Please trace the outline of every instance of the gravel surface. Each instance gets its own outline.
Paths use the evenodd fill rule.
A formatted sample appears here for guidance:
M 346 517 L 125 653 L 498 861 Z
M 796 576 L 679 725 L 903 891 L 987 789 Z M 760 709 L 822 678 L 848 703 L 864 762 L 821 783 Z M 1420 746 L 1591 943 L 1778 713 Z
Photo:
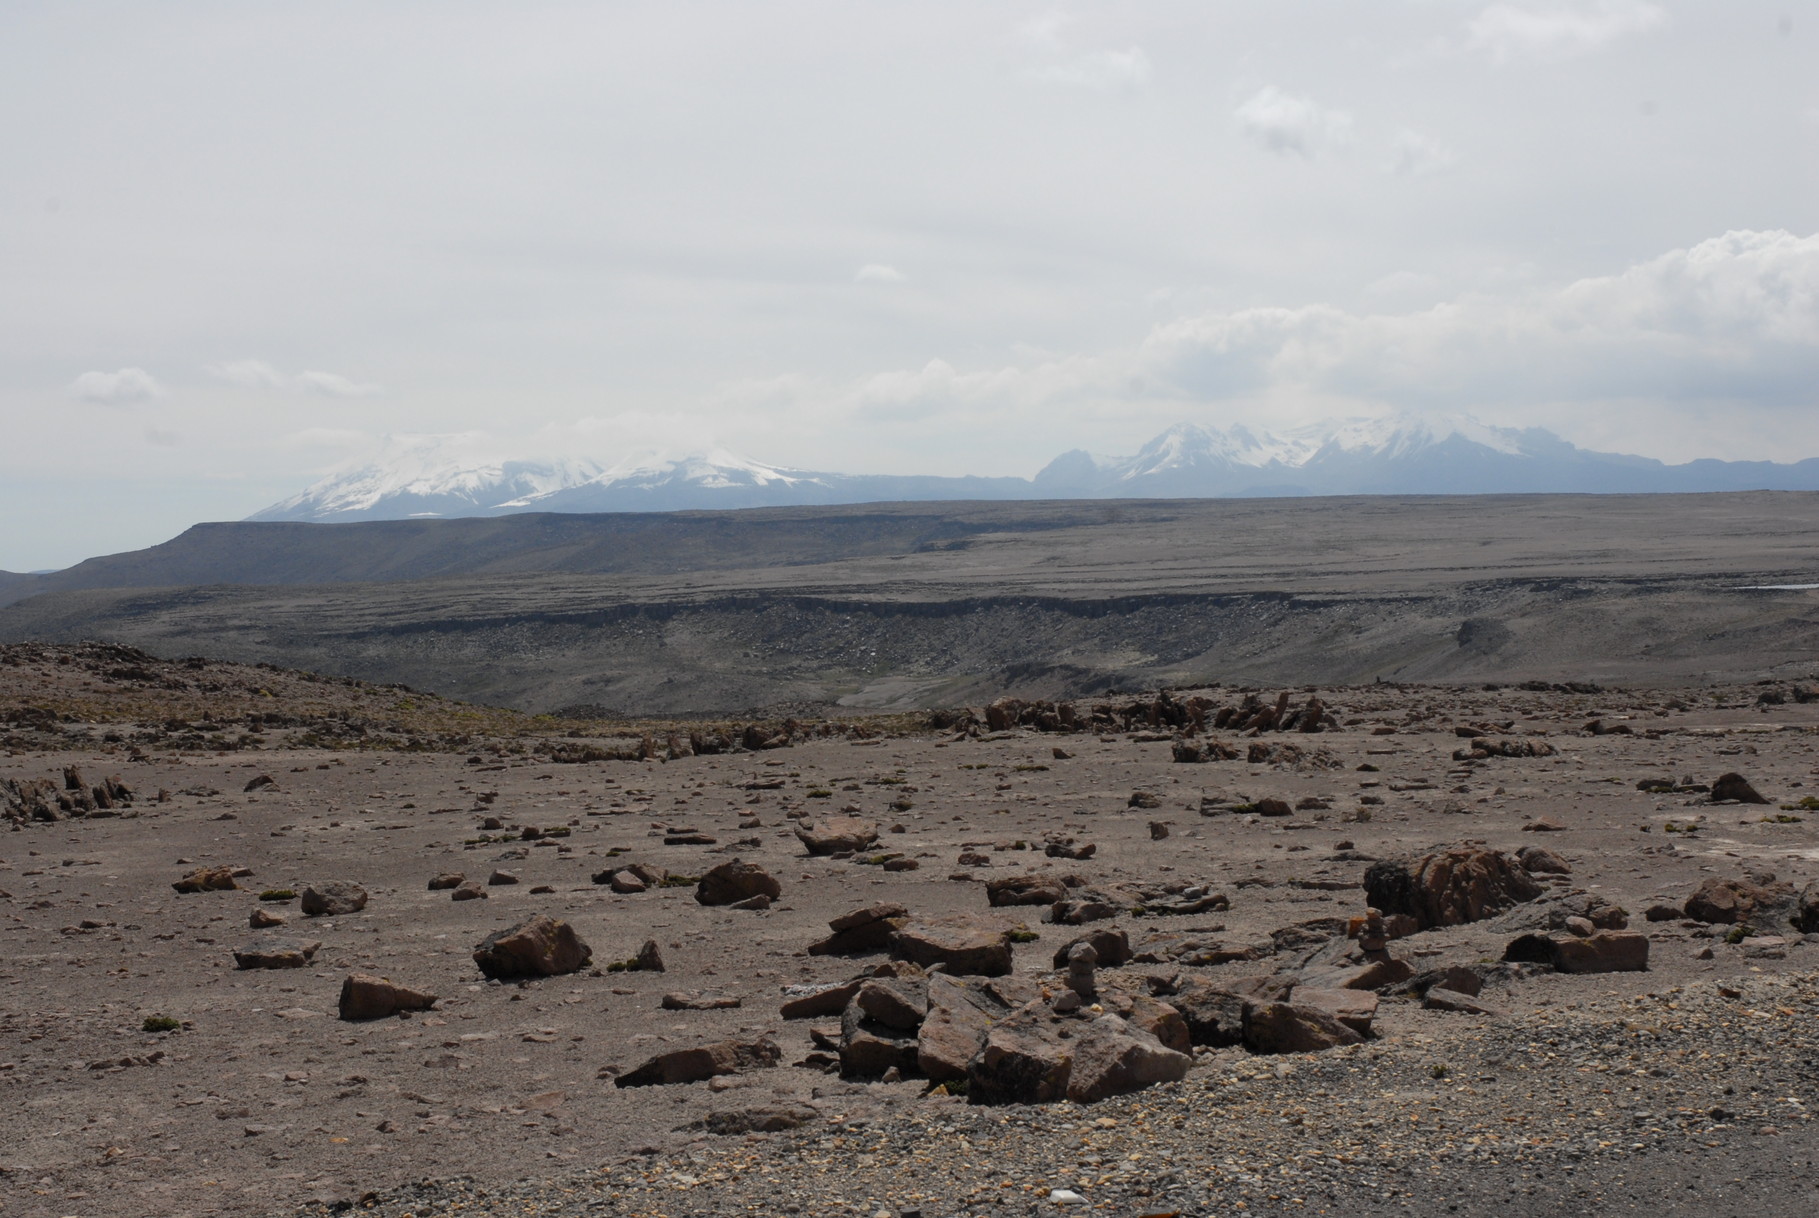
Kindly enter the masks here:
M 366 1199 L 358 1208 L 387 1218 L 441 1214 L 537 1215 L 910 1214 L 1107 1212 L 1112 1214 L 1345 1213 L 1355 1214 L 1554 1213 L 1567 1206 L 1593 1213 L 1798 1214 L 1819 1202 L 1813 1110 L 1819 1103 L 1819 974 L 1802 972 L 1726 984 L 1702 983 L 1624 999 L 1592 998 L 1603 978 L 1543 978 L 1551 1003 L 1534 1014 L 1503 1020 L 1449 1015 L 1453 1027 L 1421 1032 L 1419 1013 L 1407 1011 L 1408 1031 L 1371 1044 L 1293 1058 L 1256 1058 L 1232 1050 L 1205 1054 L 1186 1081 L 1087 1107 L 981 1108 L 946 1097 L 925 1099 L 883 1118 L 830 1116 L 812 1131 L 705 1140 L 678 1154 L 633 1157 L 583 1174 L 485 1187 L 464 1180 L 430 1181 Z M 1082 1202 L 1051 1201 L 1053 1190 L 1069 1190 Z M 863 1106 L 866 1088 L 850 1088 L 850 1099 Z

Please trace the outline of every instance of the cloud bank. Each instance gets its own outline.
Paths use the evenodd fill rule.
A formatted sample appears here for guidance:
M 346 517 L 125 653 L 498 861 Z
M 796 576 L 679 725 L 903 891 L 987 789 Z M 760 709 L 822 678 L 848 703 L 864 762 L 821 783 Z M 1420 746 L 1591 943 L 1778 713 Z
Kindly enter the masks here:
M 938 359 L 917 369 L 875 374 L 848 387 L 843 398 L 863 417 L 900 419 L 1014 403 L 1029 407 L 1150 400 L 1182 404 L 1341 408 L 1504 409 L 1569 404 L 1746 402 L 1784 408 L 1819 405 L 1819 235 L 1802 237 L 1783 231 L 1737 231 L 1655 257 L 1611 275 L 1581 279 L 1552 289 L 1504 296 L 1473 294 L 1411 312 L 1358 312 L 1323 304 L 1201 313 L 1161 323 L 1133 348 L 1027 365 L 968 371 Z

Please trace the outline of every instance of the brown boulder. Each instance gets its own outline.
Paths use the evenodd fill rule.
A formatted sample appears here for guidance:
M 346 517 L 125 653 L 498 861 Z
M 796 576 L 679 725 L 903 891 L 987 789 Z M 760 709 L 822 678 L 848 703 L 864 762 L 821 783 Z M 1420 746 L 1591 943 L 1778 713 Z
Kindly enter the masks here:
M 301 895 L 300 908 L 305 916 L 338 916 L 360 911 L 366 907 L 368 896 L 366 890 L 358 884 L 346 881 L 329 881 L 305 887 Z
M 750 1069 L 775 1067 L 781 1061 L 781 1049 L 766 1037 L 753 1042 L 723 1042 L 657 1054 L 630 1071 L 615 1078 L 615 1086 L 622 1088 L 652 1085 L 666 1085 L 697 1082 Z
M 1541 894 L 1541 886 L 1513 859 L 1499 851 L 1473 847 L 1459 847 L 1415 860 L 1374 862 L 1365 872 L 1364 884 L 1369 905 L 1387 915 L 1404 914 L 1414 917 L 1423 929 L 1480 921 Z
M 830 921 L 831 936 L 810 946 L 808 950 L 811 955 L 855 955 L 888 950 L 894 932 L 905 923 L 906 908 L 898 903 L 881 902 L 848 913 Z
M 490 899 L 485 887 L 476 880 L 468 880 L 460 883 L 451 891 L 451 900 L 456 901 L 481 900 Z
M 994 907 L 1029 905 L 1051 905 L 1067 896 L 1067 886 L 1062 878 L 1050 875 L 1026 875 L 993 878 L 986 883 L 988 904 Z
M 432 1009 L 438 997 L 427 992 L 409 989 L 378 977 L 364 974 L 352 974 L 344 979 L 338 1006 L 339 1018 L 348 1022 L 384 1018 L 400 1012 Z
M 914 979 L 877 978 L 865 981 L 856 992 L 848 1009 L 857 1009 L 863 1018 L 897 1031 L 914 1031 L 921 1025 L 928 1011 L 926 982 Z
M 1687 917 L 1710 924 L 1731 924 L 1748 922 L 1762 915 L 1776 912 L 1793 901 L 1792 885 L 1771 881 L 1764 883 L 1748 880 L 1710 878 L 1704 881 L 1685 903 L 1684 910 Z
M 781 884 L 758 865 L 735 859 L 716 866 L 701 877 L 697 883 L 695 899 L 704 906 L 721 906 L 730 905 L 762 895 L 774 900 L 781 895 Z
M 1483 1001 L 1476 996 L 1438 986 L 1427 991 L 1422 1003 L 1426 1009 L 1498 1017 L 1508 1013 L 1501 1008 Z
M 856 1000 L 843 1011 L 840 1043 L 838 1047 L 841 1075 L 847 1078 L 880 1076 L 893 1069 L 908 1071 L 916 1067 L 918 1039 L 915 1030 L 890 1025 L 869 1017 Z M 891 996 L 889 1010 L 901 1016 L 905 1009 L 897 1005 L 897 996 Z M 866 982 L 866 987 L 877 986 L 878 982 Z
M 258 907 L 253 909 L 249 915 L 248 922 L 250 927 L 256 929 L 270 928 L 286 924 L 286 918 L 262 907 Z
M 977 1053 L 968 1064 L 968 1100 L 985 1104 L 1022 1103 L 1053 1103 L 1066 1098 L 1073 1059 L 1066 1043 L 1060 1039 L 1046 1017 L 1026 1010 L 1015 1013 L 989 1029 Z
M 474 962 L 489 979 L 501 980 L 522 977 L 550 976 L 576 972 L 592 960 L 591 949 L 582 941 L 568 922 L 537 914 L 513 927 L 490 935 L 477 946 L 473 953 Z
M 795 832 L 810 856 L 822 856 L 862 850 L 878 841 L 879 831 L 877 824 L 857 817 L 835 816 L 812 822 L 799 822 Z
M 1243 1015 L 1247 997 L 1218 987 L 1205 978 L 1194 978 L 1168 997 L 1168 1003 L 1182 1015 L 1193 1044 L 1215 1047 L 1227 1047 L 1243 1043 Z
M 736 996 L 682 992 L 671 992 L 663 995 L 660 1001 L 660 1009 L 679 1011 L 700 1011 L 734 1009 L 742 1008 L 742 999 Z
M 466 877 L 460 873 L 443 873 L 434 877 L 428 882 L 427 890 L 432 891 L 454 889 L 461 885 Z
M 1793 928 L 1807 934 L 1819 933 L 1819 879 L 1808 883 L 1800 895 L 1797 908 L 1791 920 Z
M 1244 1045 L 1253 1052 L 1270 1054 L 1312 1052 L 1345 1045 L 1362 1043 L 1363 1037 L 1330 1013 L 1315 1007 L 1287 1002 L 1252 1002 L 1246 1004 L 1243 1020 Z
M 1175 1006 L 1147 995 L 1108 991 L 1101 995 L 1103 1007 L 1133 1027 L 1154 1038 L 1166 1048 L 1183 1053 L 1189 1052 L 1194 1042 L 1185 1017 Z
M 300 968 L 307 966 L 321 946 L 320 941 L 298 942 L 267 940 L 254 942 L 233 950 L 236 967 L 243 970 Z
M 927 968 L 939 965 L 951 975 L 1002 976 L 1012 971 L 1012 947 L 1008 932 L 982 926 L 963 916 L 909 922 L 893 935 L 893 955 Z
M 990 1029 L 1017 1008 L 1035 997 L 1033 986 L 1010 979 L 985 981 L 961 980 L 936 973 L 928 975 L 926 993 L 927 1013 L 918 1030 L 917 1067 L 926 1077 L 938 1082 L 967 1078 L 970 1063 L 980 1050 Z
M 1760 794 L 1746 778 L 1735 772 L 1727 772 L 1713 782 L 1709 798 L 1714 802 L 1734 801 L 1751 804 L 1768 805 L 1771 801 Z
M 1074 889 L 1068 896 L 1055 902 L 1044 916 L 1044 921 L 1064 925 L 1079 925 L 1117 917 L 1130 908 L 1130 902 L 1118 899 L 1118 895 L 1091 888 Z
M 1083 1034 L 1075 1039 L 1066 1085 L 1066 1098 L 1078 1103 L 1092 1103 L 1116 1095 L 1133 1093 L 1161 1083 L 1181 1080 L 1193 1062 L 1190 1055 L 1162 1045 L 1153 1035 L 1116 1016 L 1106 1015 L 1094 1020 Z
M 1517 852 L 1517 857 L 1523 868 L 1531 874 L 1571 874 L 1572 868 L 1560 855 L 1542 846 L 1530 845 L 1522 848 Z
M 1377 995 L 1369 990 L 1353 989 L 1326 989 L 1296 984 L 1290 995 L 1291 1004 L 1314 1008 L 1332 1016 L 1341 1023 L 1363 1036 L 1369 1036 L 1379 1003 Z
M 171 885 L 178 894 L 192 894 L 207 891 L 233 890 L 239 888 L 233 876 L 233 868 L 224 866 L 198 868 Z
M 1648 967 L 1649 941 L 1645 934 L 1631 931 L 1599 931 L 1585 936 L 1569 933 L 1529 934 L 1518 937 L 1507 946 L 1503 959 L 1508 962 L 1547 964 L 1560 972 L 1577 974 L 1636 971 L 1646 971 Z
M 827 986 L 787 998 L 780 1008 L 780 1016 L 786 1020 L 810 1018 L 843 1012 L 865 980 L 857 979 L 849 982 Z
M 1061 946 L 1054 954 L 1053 961 L 1055 969 L 1067 968 L 1069 953 L 1073 947 L 1083 943 L 1090 944 L 1096 952 L 1096 964 L 1100 967 L 1119 967 L 1131 961 L 1133 954 L 1127 931 L 1119 928 L 1102 928 L 1077 936 Z

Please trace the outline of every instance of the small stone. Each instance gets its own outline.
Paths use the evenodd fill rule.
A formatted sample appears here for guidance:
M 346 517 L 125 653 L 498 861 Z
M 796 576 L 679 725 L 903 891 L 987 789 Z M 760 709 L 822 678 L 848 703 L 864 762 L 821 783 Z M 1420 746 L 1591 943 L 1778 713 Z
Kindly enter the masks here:
M 238 888 L 232 868 L 223 866 L 198 868 L 171 885 L 178 894 L 191 894 L 209 891 L 233 890 Z
M 386 979 L 364 974 L 350 974 L 344 981 L 338 1007 L 339 1018 L 346 1021 L 360 1021 L 384 1018 L 400 1012 L 432 1009 L 437 999 L 435 995 L 398 985 Z
M 468 880 L 462 882 L 455 887 L 451 893 L 451 899 L 455 901 L 480 900 L 489 899 L 489 895 L 484 887 L 477 881 Z
M 659 1002 L 663 1010 L 690 1011 L 698 1011 L 736 1009 L 742 1007 L 742 1001 L 738 996 L 716 995 L 707 995 L 694 993 L 673 992 L 664 994 Z
M 431 891 L 454 889 L 461 885 L 466 877 L 460 873 L 443 873 L 434 877 L 428 882 L 427 889 Z
M 497 869 L 490 874 L 487 882 L 488 886 L 505 886 L 516 885 L 520 883 L 520 877 L 515 873 L 501 869 Z
M 273 940 L 250 943 L 233 951 L 237 968 L 245 970 L 301 968 L 307 966 L 321 946 L 320 941 L 297 942 Z

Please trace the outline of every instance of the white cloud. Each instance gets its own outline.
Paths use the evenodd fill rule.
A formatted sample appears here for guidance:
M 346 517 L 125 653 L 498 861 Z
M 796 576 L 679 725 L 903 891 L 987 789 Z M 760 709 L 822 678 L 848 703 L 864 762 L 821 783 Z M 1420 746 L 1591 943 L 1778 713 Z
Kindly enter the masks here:
M 294 379 L 297 387 L 307 392 L 333 397 L 362 397 L 376 395 L 382 391 L 378 385 L 356 381 L 341 375 L 324 371 L 303 371 Z
M 284 374 L 270 364 L 255 358 L 207 365 L 204 371 L 217 379 L 245 388 L 284 391 L 297 391 L 335 397 L 364 397 L 381 393 L 379 385 L 359 382 L 339 374 L 323 371 L 305 371 L 294 376 Z
M 1041 82 L 1108 93 L 1135 92 L 1147 86 L 1153 74 L 1153 67 L 1147 53 L 1135 44 L 1123 50 L 1107 48 L 1080 50 L 1069 45 L 1062 33 L 1078 19 L 1064 13 L 1051 11 L 1026 21 L 1017 27 L 1018 39 L 1037 62 L 1026 70 L 1026 77 Z
M 897 268 L 887 264 L 869 263 L 860 267 L 854 275 L 854 281 L 858 283 L 885 283 L 889 284 L 905 282 L 907 277 Z
M 1037 51 L 1053 54 L 1063 51 L 1062 30 L 1077 20 L 1070 15 L 1057 11 L 1050 11 L 1021 23 L 1017 28 L 1017 36 L 1024 42 Z
M 1440 172 L 1452 165 L 1458 159 L 1449 149 L 1430 137 L 1409 129 L 1402 129 L 1392 141 L 1389 171 L 1400 176 L 1421 177 Z
M 1350 115 L 1343 111 L 1323 107 L 1307 97 L 1287 93 L 1273 86 L 1266 86 L 1238 107 L 1234 115 L 1245 135 L 1270 151 L 1311 157 L 1323 149 L 1343 146 L 1350 143 L 1353 123 Z
M 1141 47 L 1133 46 L 1124 50 L 1105 49 L 1083 53 L 1059 62 L 1032 69 L 1029 75 L 1040 81 L 1109 93 L 1138 91 L 1148 85 L 1153 72 L 1151 61 Z
M 1642 33 L 1659 26 L 1666 18 L 1660 6 L 1640 0 L 1593 0 L 1589 3 L 1540 7 L 1498 2 L 1485 8 L 1467 25 L 1466 47 L 1500 62 L 1526 57 L 1563 58 L 1591 52 L 1623 36 Z
M 136 367 L 126 367 L 113 372 L 95 371 L 84 372 L 71 383 L 69 390 L 73 395 L 87 401 L 111 405 L 123 405 L 166 397 L 166 391 L 148 372 Z
M 244 387 L 253 388 L 278 389 L 285 387 L 285 378 L 269 364 L 259 360 L 250 359 L 206 365 L 205 371 L 215 378 Z

